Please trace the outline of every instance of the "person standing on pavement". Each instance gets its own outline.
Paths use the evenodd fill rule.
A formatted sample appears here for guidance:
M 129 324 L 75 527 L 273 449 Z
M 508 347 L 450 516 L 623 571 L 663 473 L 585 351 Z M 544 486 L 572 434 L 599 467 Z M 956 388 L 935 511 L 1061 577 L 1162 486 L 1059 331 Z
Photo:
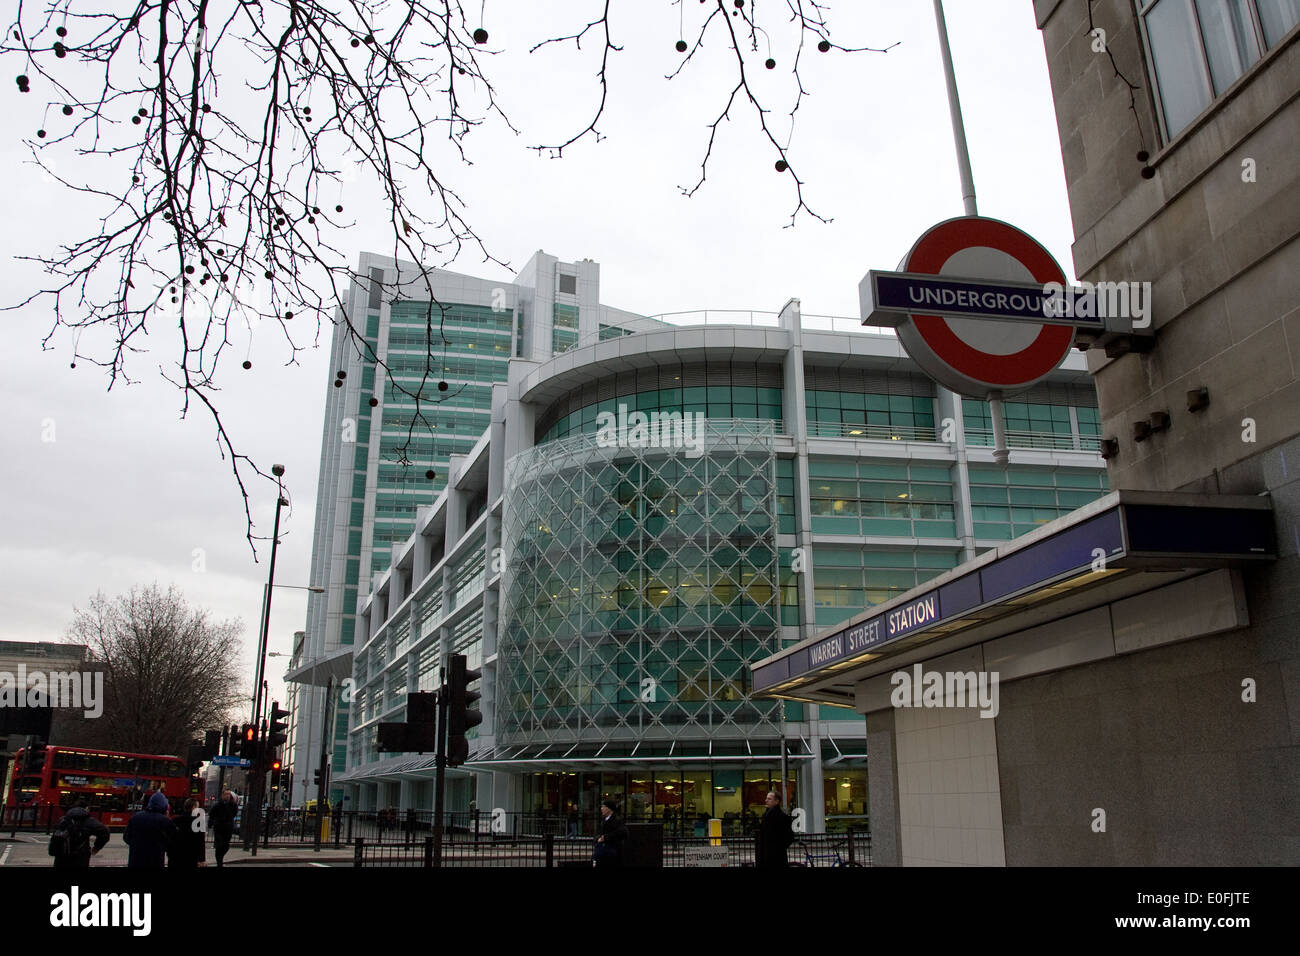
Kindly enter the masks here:
M 214 845 L 214 855 L 217 867 L 223 867 L 223 860 L 228 851 L 233 836 L 234 822 L 238 809 L 233 792 L 226 789 L 221 799 L 209 814 L 209 826 L 213 833 Z
M 204 865 L 206 854 L 206 824 L 203 818 L 203 811 L 197 807 L 195 799 L 186 799 L 182 813 L 173 821 L 177 831 L 174 843 L 168 850 L 168 868 L 193 869 Z
M 611 800 L 604 800 L 601 805 L 602 821 L 599 827 L 599 833 L 594 850 L 594 865 L 598 867 L 618 867 L 622 865 L 624 852 L 629 834 L 625 823 L 616 816 L 616 804 Z
M 774 791 L 769 791 L 765 799 L 766 811 L 759 824 L 757 833 L 756 856 L 756 865 L 760 867 L 788 867 L 787 850 L 794 841 L 791 819 L 782 809 L 779 795 Z
M 167 815 L 169 805 L 166 797 L 161 791 L 152 793 L 146 804 L 146 809 L 133 815 L 128 823 L 123 838 L 130 848 L 127 863 L 127 868 L 163 869 L 167 852 L 174 847 L 177 836 L 177 828 Z
M 54 867 L 60 869 L 84 869 L 89 867 L 91 858 L 100 851 L 110 838 L 110 833 L 103 823 L 89 814 L 86 801 L 83 797 L 76 803 L 58 823 L 50 843 L 50 852 L 54 859 Z

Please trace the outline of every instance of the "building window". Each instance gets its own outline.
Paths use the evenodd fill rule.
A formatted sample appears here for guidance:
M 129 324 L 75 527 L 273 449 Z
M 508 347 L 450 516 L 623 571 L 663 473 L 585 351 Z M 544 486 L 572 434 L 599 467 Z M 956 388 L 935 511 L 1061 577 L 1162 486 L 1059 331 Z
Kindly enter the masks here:
M 577 295 L 577 276 L 560 273 L 558 277 L 559 287 L 560 294 Z
M 540 419 L 536 434 L 538 444 L 565 438 L 571 435 L 597 433 L 600 412 L 620 413 L 620 406 L 648 414 L 658 413 L 704 414 L 708 420 L 735 419 L 754 421 L 773 421 L 778 433 L 782 427 L 782 389 L 739 383 L 755 379 L 743 371 L 713 369 L 708 380 L 710 385 L 681 387 L 681 367 L 673 367 L 671 378 L 663 371 L 657 384 L 671 387 L 638 389 L 601 401 L 591 401 L 579 394 L 569 401 L 552 406 Z
M 1272 48 L 1300 22 L 1300 0 L 1144 0 L 1140 3 L 1142 24 L 1159 95 L 1158 99 L 1166 140 L 1176 137 L 1268 50 Z
M 1003 407 L 1008 447 L 1020 448 L 1097 451 L 1100 428 L 1097 408 L 1079 405 L 1072 406 L 1078 426 L 1077 435 L 1071 420 L 1071 405 L 1041 402 L 1005 401 Z M 991 446 L 993 442 L 993 425 L 990 405 L 984 401 L 966 398 L 961 401 L 967 445 Z
M 1033 531 L 1036 527 L 1061 517 L 1102 496 L 1108 489 L 1106 472 L 1088 469 L 1003 468 L 999 466 L 973 465 L 969 468 L 974 536 L 982 540 L 1010 540 Z
M 932 397 L 873 393 L 863 393 L 810 389 L 805 391 L 808 432 L 810 437 L 863 438 L 882 440 L 910 440 L 935 441 L 934 401 Z
M 952 481 L 949 466 L 903 463 L 809 459 L 811 531 L 815 534 L 877 535 L 934 538 L 953 538 L 956 534 Z
M 553 330 L 552 353 L 558 355 L 577 345 L 579 334 L 579 319 L 580 315 L 578 306 L 555 303 L 553 307 Z

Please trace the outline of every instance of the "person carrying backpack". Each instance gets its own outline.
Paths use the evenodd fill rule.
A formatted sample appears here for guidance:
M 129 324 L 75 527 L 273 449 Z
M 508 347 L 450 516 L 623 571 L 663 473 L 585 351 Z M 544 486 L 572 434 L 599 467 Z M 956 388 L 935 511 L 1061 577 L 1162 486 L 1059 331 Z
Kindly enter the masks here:
M 58 823 L 49 843 L 49 853 L 54 859 L 54 867 L 62 869 L 84 869 L 89 867 L 91 857 L 99 852 L 110 838 L 110 833 L 103 823 L 90 815 L 84 798 L 76 803 Z

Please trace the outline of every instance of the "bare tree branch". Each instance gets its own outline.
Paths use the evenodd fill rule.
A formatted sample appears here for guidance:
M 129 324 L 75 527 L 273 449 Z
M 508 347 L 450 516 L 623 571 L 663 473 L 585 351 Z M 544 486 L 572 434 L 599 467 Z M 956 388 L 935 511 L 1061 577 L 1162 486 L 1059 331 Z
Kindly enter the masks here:
M 425 410 L 454 398 L 461 388 L 443 387 L 448 360 L 447 306 L 436 300 L 431 269 L 451 263 L 467 250 L 505 268 L 474 230 L 453 178 L 471 160 L 464 137 L 488 121 L 518 134 L 484 68 L 494 55 L 486 29 L 456 0 L 46 0 L 19 0 L 12 24 L 0 40 L 0 54 L 17 68 L 19 94 L 34 92 L 48 101 L 46 128 L 28 141 L 35 163 L 97 217 L 93 231 L 71 236 L 56 249 L 26 258 L 43 266 L 49 280 L 6 307 L 49 306 L 53 317 L 42 348 L 72 347 L 72 358 L 106 370 L 108 388 L 133 381 L 141 355 L 166 348 L 158 373 L 180 391 L 182 418 L 196 407 L 212 422 L 215 441 L 244 502 L 247 541 L 257 554 L 250 498 L 255 480 L 273 481 L 222 420 L 221 387 L 230 385 L 230 353 L 247 340 L 249 352 L 233 359 L 250 372 L 252 340 L 264 354 L 267 326 L 291 366 L 330 322 L 341 326 L 351 346 L 381 367 L 389 390 L 415 403 L 398 463 L 420 468 L 414 439 L 434 432 Z M 349 224 L 342 198 L 360 179 L 378 192 L 389 219 L 392 257 L 417 264 L 417 288 L 427 293 L 425 362 L 418 384 L 392 374 L 346 307 L 348 287 L 370 277 L 354 274 L 355 250 L 337 247 Z M 832 45 L 823 6 L 811 0 L 785 0 L 790 19 L 777 27 L 759 22 L 755 3 L 715 0 L 703 8 L 693 45 L 672 77 L 704 50 L 707 33 L 733 54 L 737 79 L 710 128 L 698 183 L 682 192 L 693 196 L 705 182 L 719 127 L 739 99 L 753 107 L 763 136 L 794 183 L 796 203 L 790 224 L 808 207 L 785 142 L 779 142 L 748 76 L 761 42 L 770 49 L 776 36 L 801 52 L 806 36 L 824 51 L 862 52 L 872 48 Z M 624 49 L 611 39 L 612 0 L 598 0 L 599 16 L 531 46 L 531 52 L 572 42 L 578 56 L 584 39 L 600 37 L 599 100 L 588 123 L 563 141 L 531 148 L 557 157 L 588 136 L 596 140 L 611 97 L 611 55 Z M 796 53 L 791 128 L 805 90 Z M 697 6 L 672 0 L 683 20 Z M 384 292 L 410 300 L 409 288 Z
M 92 660 L 102 667 L 105 677 L 103 712 L 98 718 L 85 720 L 84 735 L 98 746 L 128 752 L 185 755 L 185 745 L 208 729 L 229 724 L 243 696 L 238 668 L 240 621 L 214 622 L 206 611 L 189 606 L 174 585 L 164 593 L 156 584 L 110 599 L 98 593 L 85 610 L 76 610 L 65 639 L 88 647 Z

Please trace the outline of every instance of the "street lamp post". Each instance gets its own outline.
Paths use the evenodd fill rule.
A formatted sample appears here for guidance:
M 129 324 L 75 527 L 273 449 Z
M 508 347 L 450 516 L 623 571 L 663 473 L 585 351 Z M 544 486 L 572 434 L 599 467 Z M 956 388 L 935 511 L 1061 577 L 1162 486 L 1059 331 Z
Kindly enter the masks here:
M 287 757 L 286 764 L 281 771 L 281 778 L 280 803 L 287 807 L 293 807 L 292 790 L 293 782 L 291 769 L 295 743 L 295 730 L 297 722 L 296 713 L 297 709 L 296 688 L 287 687 L 287 705 L 290 713 L 294 715 L 293 721 L 289 725 L 285 749 Z M 283 652 L 268 652 L 267 657 L 291 657 L 291 655 Z
M 284 465 L 274 464 L 271 471 L 277 480 L 277 499 L 267 583 L 264 590 L 263 614 L 255 679 L 255 692 L 251 722 L 255 728 L 259 727 L 263 697 L 264 677 L 275 566 L 277 553 L 281 510 L 288 503 L 283 494 L 281 479 L 285 471 Z M 265 781 L 265 776 L 261 759 L 259 759 L 252 775 L 252 803 L 250 824 L 246 830 L 247 838 L 246 849 L 251 849 L 253 856 L 257 854 L 258 834 Z
M 261 715 L 261 708 L 263 703 L 262 684 L 264 677 L 271 606 L 271 602 L 278 543 L 278 532 L 280 521 L 281 509 L 289 503 L 282 493 L 281 479 L 285 470 L 283 465 L 275 464 L 271 469 L 277 480 L 277 500 L 269 565 L 268 580 L 264 590 L 263 615 L 260 637 L 257 667 L 255 679 L 255 696 L 251 723 L 257 724 Z
M 266 681 L 264 672 L 266 658 L 292 656 L 281 652 L 266 652 L 268 630 L 269 632 L 269 601 L 267 597 L 267 586 L 264 586 L 263 616 L 267 621 L 265 630 L 259 641 L 259 664 L 255 675 L 258 681 L 258 690 L 265 690 Z M 282 589 L 297 589 L 319 594 L 325 593 L 326 588 L 316 585 L 304 585 L 270 584 L 268 587 Z M 262 706 L 270 698 L 264 693 L 253 697 L 254 714 L 253 721 L 258 721 L 262 715 Z M 288 503 L 282 499 L 282 503 Z

